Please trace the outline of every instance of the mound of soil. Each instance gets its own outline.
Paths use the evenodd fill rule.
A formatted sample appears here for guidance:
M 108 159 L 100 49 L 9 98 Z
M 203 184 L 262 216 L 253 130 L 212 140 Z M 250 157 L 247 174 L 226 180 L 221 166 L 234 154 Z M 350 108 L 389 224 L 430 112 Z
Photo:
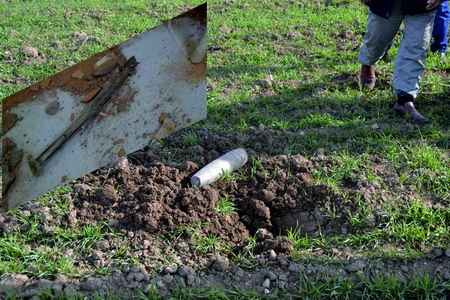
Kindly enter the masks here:
M 372 262 L 356 251 L 330 246 L 310 253 L 310 257 L 326 255 L 336 260 L 336 264 L 291 258 L 293 243 L 287 236 L 288 230 L 297 229 L 302 236 L 344 236 L 352 231 L 348 215 L 356 211 L 356 204 L 341 195 L 357 195 L 373 207 L 369 214 L 366 227 L 375 226 L 383 212 L 377 210 L 380 202 L 390 201 L 394 192 L 396 201 L 408 201 L 413 195 L 399 186 L 399 178 L 389 163 L 378 157 L 370 156 L 367 162 L 374 174 L 383 180 L 383 185 L 368 181 L 363 174 L 356 174 L 338 191 L 312 180 L 314 171 L 325 171 L 338 162 L 322 154 L 324 150 L 318 149 L 318 154 L 309 159 L 299 155 L 286 155 L 270 156 L 260 150 L 248 149 L 249 161 L 236 172 L 231 180 L 220 180 L 208 186 L 195 188 L 190 185 L 190 177 L 203 166 L 226 152 L 239 147 L 242 137 L 198 133 L 201 138 L 197 145 L 186 145 L 182 131 L 166 139 L 163 147 L 156 144 L 129 156 L 114 166 L 96 171 L 73 183 L 74 193 L 64 195 L 71 211 L 60 218 L 53 210 L 34 202 L 23 207 L 23 215 L 37 214 L 43 216 L 42 230 L 51 231 L 53 227 L 74 228 L 88 224 L 98 225 L 104 222 L 108 236 L 94 245 L 93 250 L 80 256 L 75 263 L 85 274 L 59 274 L 53 278 L 37 279 L 25 274 L 7 274 L 0 279 L 0 294 L 8 292 L 28 298 L 42 290 L 57 295 L 62 293 L 101 294 L 136 295 L 136 288 L 146 293 L 153 289 L 163 292 L 182 287 L 204 287 L 213 286 L 220 289 L 256 290 L 263 295 L 278 292 L 295 293 L 304 276 L 322 279 L 333 277 L 358 279 L 361 275 L 388 274 L 393 272 L 407 281 L 419 273 L 428 273 L 433 278 L 450 279 L 450 249 L 434 249 L 427 259 L 413 261 L 399 260 L 393 261 L 379 260 Z M 268 138 L 275 142 L 270 147 L 283 154 L 283 136 L 258 130 L 245 137 L 255 145 L 264 145 Z M 0 215 L 0 234 L 13 232 L 18 222 L 13 215 Z M 225 198 L 234 203 L 235 211 L 225 213 L 217 210 L 218 203 Z M 85 276 L 100 267 L 115 271 L 110 275 Z M 120 248 L 134 249 L 130 253 L 118 254 Z M 71 256 L 76 249 L 66 251 Z

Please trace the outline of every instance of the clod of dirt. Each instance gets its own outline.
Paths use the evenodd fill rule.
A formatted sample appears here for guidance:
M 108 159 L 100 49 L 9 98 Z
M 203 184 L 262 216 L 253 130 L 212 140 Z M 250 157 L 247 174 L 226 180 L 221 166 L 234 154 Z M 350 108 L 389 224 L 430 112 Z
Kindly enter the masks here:
M 109 52 L 98 61 L 92 66 L 93 70 L 93 74 L 96 76 L 106 75 L 110 73 L 118 65 L 119 61 L 118 57 L 116 56 L 111 52 Z
M 60 102 L 56 100 L 48 104 L 45 109 L 45 113 L 49 115 L 53 115 L 57 113 L 59 111 L 60 107 Z
M 82 79 L 85 75 L 81 70 L 77 70 L 71 74 L 72 77 L 76 79 Z
M 19 31 L 18 31 L 14 29 L 12 30 L 10 30 L 9 33 L 10 36 L 18 36 L 20 34 Z
M 38 57 L 39 55 L 38 50 L 35 48 L 31 46 L 25 46 L 24 50 L 23 48 L 23 53 L 28 56 L 34 57 Z
M 59 41 L 55 41 L 52 43 L 52 47 L 58 50 L 64 49 L 63 48 L 63 44 Z

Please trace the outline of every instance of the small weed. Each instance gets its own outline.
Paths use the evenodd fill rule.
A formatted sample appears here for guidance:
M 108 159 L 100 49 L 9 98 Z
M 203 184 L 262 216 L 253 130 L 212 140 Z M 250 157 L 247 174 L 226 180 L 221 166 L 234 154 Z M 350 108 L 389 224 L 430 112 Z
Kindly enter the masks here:
M 238 178 L 238 175 L 234 172 L 229 172 L 225 170 L 222 170 L 221 176 L 220 176 L 219 180 L 227 182 L 234 181 Z
M 230 200 L 229 196 L 226 196 L 226 197 L 220 200 L 219 201 L 215 209 L 215 211 L 219 212 L 220 213 L 228 214 L 233 212 L 237 209 L 235 204 L 234 202 Z
M 187 145 L 192 146 L 198 145 L 198 141 L 199 139 L 196 133 L 194 132 L 186 132 L 183 137 L 184 140 Z
M 297 228 L 289 228 L 287 231 L 287 237 L 291 240 L 293 244 L 294 250 L 299 251 L 303 249 L 308 249 L 312 247 L 314 243 L 314 241 L 306 235 L 302 234 L 301 229 Z

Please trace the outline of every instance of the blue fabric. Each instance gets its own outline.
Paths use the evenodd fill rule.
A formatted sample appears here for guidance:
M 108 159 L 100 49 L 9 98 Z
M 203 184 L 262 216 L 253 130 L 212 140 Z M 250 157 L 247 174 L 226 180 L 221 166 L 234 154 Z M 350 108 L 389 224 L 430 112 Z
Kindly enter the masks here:
M 432 34 L 433 40 L 432 44 L 430 46 L 430 50 L 433 52 L 446 53 L 448 46 L 448 30 L 450 13 L 449 12 L 448 2 L 443 2 L 437 10 Z

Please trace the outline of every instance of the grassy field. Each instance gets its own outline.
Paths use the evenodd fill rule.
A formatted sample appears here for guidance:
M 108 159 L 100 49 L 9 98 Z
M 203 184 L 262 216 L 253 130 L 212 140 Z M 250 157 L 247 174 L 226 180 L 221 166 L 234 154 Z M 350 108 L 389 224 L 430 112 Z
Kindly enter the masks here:
M 401 186 L 415 191 L 410 204 L 400 209 L 393 202 L 385 209 L 392 212 L 379 226 L 341 239 L 303 237 L 291 232 L 298 257 L 306 256 L 310 249 L 329 244 L 358 249 L 377 257 L 413 258 L 425 256 L 423 249 L 450 249 L 450 85 L 449 80 L 450 58 L 442 61 L 438 55 L 430 54 L 416 107 L 432 121 L 422 127 L 393 115 L 392 107 L 395 100 L 391 84 L 393 61 L 381 61 L 377 67 L 378 82 L 375 91 L 362 91 L 355 82 L 360 67 L 356 60 L 366 25 L 366 8 L 357 1 L 344 0 L 292 1 L 208 1 L 208 117 L 191 128 L 204 128 L 213 132 L 228 131 L 238 133 L 257 128 L 290 133 L 283 150 L 265 148 L 267 155 L 298 154 L 310 157 L 322 150 L 340 163 L 326 172 L 316 172 L 314 180 L 337 189 L 357 172 L 365 172 L 368 179 L 378 180 L 366 163 L 367 156 L 376 155 L 393 165 L 400 178 Z M 0 100 L 5 97 L 179 14 L 204 2 L 200 1 L 110 1 L 102 0 L 72 1 L 33 1 L 3 0 L 0 9 Z M 21 248 L 34 237 L 33 220 L 14 211 L 27 231 L 0 236 L 0 274 L 26 272 L 26 263 L 33 262 L 42 278 L 51 277 L 58 271 L 68 272 L 74 268 L 72 262 L 62 257 L 51 265 L 47 256 L 56 253 L 34 252 Z M 425 280 L 402 288 L 394 277 L 391 282 L 365 282 L 366 291 L 379 292 L 384 287 L 389 295 L 408 295 L 407 289 L 417 289 L 429 294 L 429 299 L 438 298 L 450 290 L 449 281 L 437 281 L 427 286 Z M 104 228 L 88 227 L 72 232 L 55 231 L 49 238 L 77 244 L 75 248 L 84 251 L 105 236 Z M 364 228 L 368 215 L 362 199 L 359 212 L 351 216 L 350 224 Z M 330 281 L 320 288 L 329 294 L 315 294 L 316 298 L 333 298 L 338 283 Z M 51 193 L 52 199 L 71 191 L 65 187 Z M 393 243 L 389 249 L 373 246 L 387 239 Z M 397 36 L 391 53 L 394 57 L 401 37 Z M 306 282 L 303 288 L 311 294 L 319 287 L 308 287 Z M 123 258 L 123 264 L 134 264 L 133 259 Z M 214 295 L 221 298 L 234 297 L 219 293 Z M 224 210 L 232 209 L 229 203 L 224 203 Z M 257 297 L 250 293 L 239 299 Z M 14 267 L 7 260 L 19 262 Z M 186 293 L 185 298 L 198 296 Z M 49 201 L 45 196 L 40 201 Z M 109 231 L 105 235 L 117 234 Z

